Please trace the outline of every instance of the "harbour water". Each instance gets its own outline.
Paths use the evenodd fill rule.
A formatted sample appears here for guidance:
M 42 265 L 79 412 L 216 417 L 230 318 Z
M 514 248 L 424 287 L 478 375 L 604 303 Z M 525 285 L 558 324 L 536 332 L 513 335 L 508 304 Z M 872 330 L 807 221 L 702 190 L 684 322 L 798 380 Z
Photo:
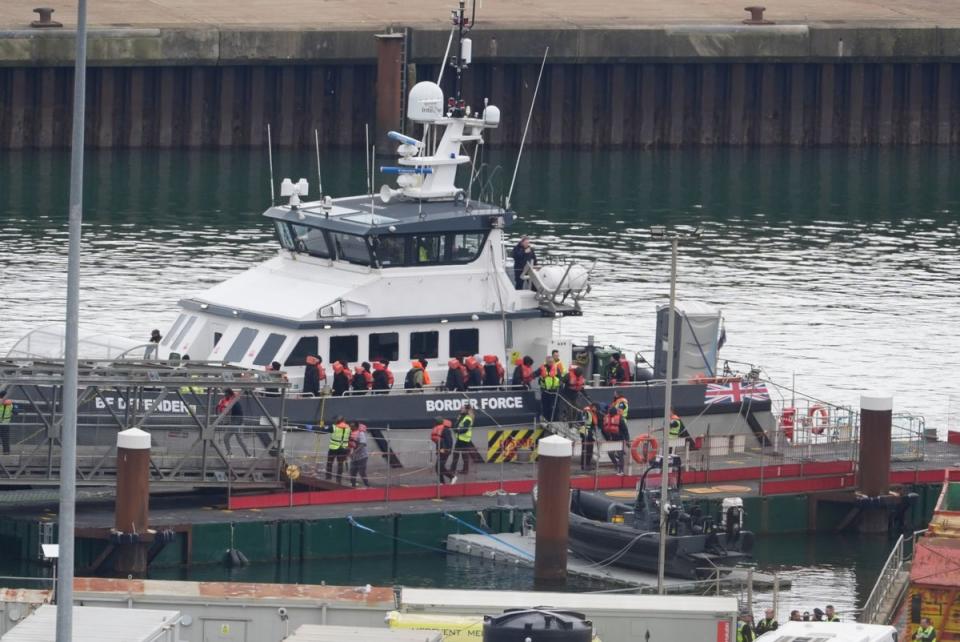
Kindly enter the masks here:
M 824 399 L 854 405 L 861 390 L 885 390 L 895 395 L 895 408 L 925 414 L 929 425 L 944 430 L 960 410 L 956 321 L 960 308 L 960 186 L 953 171 L 960 153 L 946 148 L 795 150 L 774 149 L 619 152 L 532 151 L 525 155 L 513 203 L 522 216 L 513 232 L 531 234 L 541 258 L 572 258 L 595 263 L 592 294 L 583 317 L 563 320 L 563 332 L 642 351 L 652 360 L 655 306 L 665 303 L 669 260 L 665 245 L 648 238 L 651 224 L 705 229 L 703 240 L 681 249 L 679 298 L 704 300 L 724 309 L 728 340 L 721 356 L 759 366 L 768 377 Z M 272 230 L 259 215 L 269 202 L 269 176 L 265 152 L 90 151 L 87 157 L 81 312 L 83 324 L 145 339 L 153 327 L 164 330 L 174 318 L 176 301 L 240 271 L 277 251 Z M 0 355 L 29 329 L 63 318 L 68 152 L 7 152 L 0 161 Z M 781 608 L 811 609 L 829 601 L 848 613 L 863 603 L 889 548 L 887 539 L 827 536 L 760 538 L 756 559 L 763 570 L 780 570 L 795 582 Z M 452 557 L 442 564 L 418 555 L 396 561 L 385 559 L 242 569 L 234 579 L 362 584 L 402 582 L 415 585 L 530 588 L 530 573 Z M 323 154 L 324 187 L 335 196 L 364 190 L 363 152 Z M 310 153 L 277 152 L 277 177 L 308 177 L 314 189 L 316 172 Z M 501 195 L 509 181 L 512 155 L 491 155 L 488 191 Z M 228 579 L 226 569 L 211 567 L 157 572 L 200 579 Z
M 960 305 L 960 191 L 955 171 L 960 155 L 955 149 L 921 147 L 881 149 L 717 149 L 632 152 L 529 151 L 525 155 L 513 201 L 522 218 L 512 230 L 533 236 L 540 256 L 595 261 L 591 299 L 583 317 L 563 320 L 563 332 L 581 338 L 592 332 L 599 340 L 652 355 L 655 308 L 667 299 L 668 248 L 648 237 L 650 224 L 704 228 L 704 240 L 682 248 L 679 263 L 679 298 L 704 300 L 723 308 L 729 342 L 720 356 L 757 365 L 773 380 L 788 387 L 794 375 L 800 391 L 838 403 L 856 403 L 861 390 L 880 390 L 894 394 L 896 410 L 925 414 L 929 425 L 943 430 L 960 409 L 956 320 Z M 175 316 L 176 300 L 228 277 L 277 251 L 272 230 L 259 215 L 269 202 L 269 174 L 263 150 L 238 151 L 90 151 L 87 155 L 81 315 L 84 324 L 146 339 L 154 326 L 164 330 Z M 6 152 L 0 160 L 0 355 L 30 328 L 63 318 L 68 152 Z M 325 152 L 323 185 L 333 196 L 364 191 L 363 152 Z M 311 153 L 278 151 L 276 176 L 307 177 L 315 190 L 316 167 Z M 488 156 L 487 192 L 505 194 L 514 157 L 503 152 Z

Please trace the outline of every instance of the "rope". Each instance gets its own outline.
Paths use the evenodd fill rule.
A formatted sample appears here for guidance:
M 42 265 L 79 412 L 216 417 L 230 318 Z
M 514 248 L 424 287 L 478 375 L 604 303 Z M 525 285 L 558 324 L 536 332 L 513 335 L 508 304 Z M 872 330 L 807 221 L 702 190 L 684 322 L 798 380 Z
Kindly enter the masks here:
M 446 554 L 454 551 L 450 551 L 412 541 L 407 539 L 384 533 L 381 533 L 356 521 L 352 515 L 348 515 L 347 520 L 353 527 L 371 534 L 378 535 L 412 546 L 435 552 Z
M 533 556 L 526 551 L 507 542 L 502 539 L 495 536 L 447 512 L 442 513 L 446 518 L 450 519 L 467 528 L 479 534 L 486 536 L 516 552 L 528 559 L 533 559 Z

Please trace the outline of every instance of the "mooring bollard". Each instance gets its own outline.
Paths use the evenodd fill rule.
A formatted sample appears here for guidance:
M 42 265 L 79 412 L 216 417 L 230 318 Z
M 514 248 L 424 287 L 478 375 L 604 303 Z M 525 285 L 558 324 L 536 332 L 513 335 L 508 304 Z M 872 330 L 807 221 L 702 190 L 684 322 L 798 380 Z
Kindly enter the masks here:
M 118 549 L 114 565 L 114 571 L 121 574 L 144 575 L 147 567 L 147 542 L 144 541 L 149 529 L 149 469 L 151 442 L 151 435 L 143 430 L 132 428 L 118 433 L 116 442 L 117 448 L 115 523 L 111 537 Z
M 859 491 L 868 498 L 877 498 L 888 494 L 891 456 L 892 411 L 893 399 L 889 396 L 864 396 L 860 400 L 861 415 L 860 420 L 859 479 Z M 859 528 L 861 532 L 887 533 L 889 516 L 887 508 L 878 504 L 878 507 L 864 508 Z
M 534 571 L 535 586 L 539 589 L 562 587 L 566 582 L 570 500 L 570 462 L 572 455 L 572 442 L 565 438 L 555 435 L 540 440 L 538 446 L 538 461 L 535 556 Z

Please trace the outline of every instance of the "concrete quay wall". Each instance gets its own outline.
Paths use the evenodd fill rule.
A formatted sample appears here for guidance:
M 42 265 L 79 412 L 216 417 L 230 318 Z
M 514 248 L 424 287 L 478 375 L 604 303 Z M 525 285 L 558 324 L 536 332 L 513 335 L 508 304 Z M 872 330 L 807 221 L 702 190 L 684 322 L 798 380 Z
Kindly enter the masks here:
M 545 46 L 550 52 L 528 142 L 537 146 L 620 147 L 720 145 L 839 145 L 954 144 L 960 141 L 960 26 L 911 23 L 783 24 L 759 27 L 734 24 L 690 24 L 612 27 L 487 28 L 474 32 L 474 66 L 467 72 L 465 96 L 476 107 L 487 96 L 504 110 L 503 127 L 492 134 L 492 145 L 518 144 Z M 364 124 L 376 122 L 377 34 L 384 28 L 333 29 L 264 27 L 95 27 L 90 35 L 87 141 L 96 148 L 261 146 L 268 122 L 279 146 L 310 146 L 316 127 L 325 146 L 362 145 Z M 59 148 L 69 145 L 72 84 L 73 31 L 12 28 L 0 32 L 0 149 Z M 449 31 L 430 25 L 403 29 L 410 80 L 436 78 Z

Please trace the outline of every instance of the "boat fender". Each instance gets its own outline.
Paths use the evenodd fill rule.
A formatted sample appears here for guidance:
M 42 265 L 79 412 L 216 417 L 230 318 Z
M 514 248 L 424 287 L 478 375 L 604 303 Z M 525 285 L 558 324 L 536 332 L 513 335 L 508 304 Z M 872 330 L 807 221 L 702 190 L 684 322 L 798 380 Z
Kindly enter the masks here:
M 811 432 L 816 435 L 823 434 L 825 430 L 829 425 L 829 413 L 827 409 L 821 405 L 815 404 L 810 407 L 808 411 L 808 417 L 812 422 Z
M 630 452 L 632 457 L 637 464 L 652 463 L 656 458 L 658 452 L 659 446 L 657 439 L 648 434 L 642 434 L 634 438 L 631 444 Z

